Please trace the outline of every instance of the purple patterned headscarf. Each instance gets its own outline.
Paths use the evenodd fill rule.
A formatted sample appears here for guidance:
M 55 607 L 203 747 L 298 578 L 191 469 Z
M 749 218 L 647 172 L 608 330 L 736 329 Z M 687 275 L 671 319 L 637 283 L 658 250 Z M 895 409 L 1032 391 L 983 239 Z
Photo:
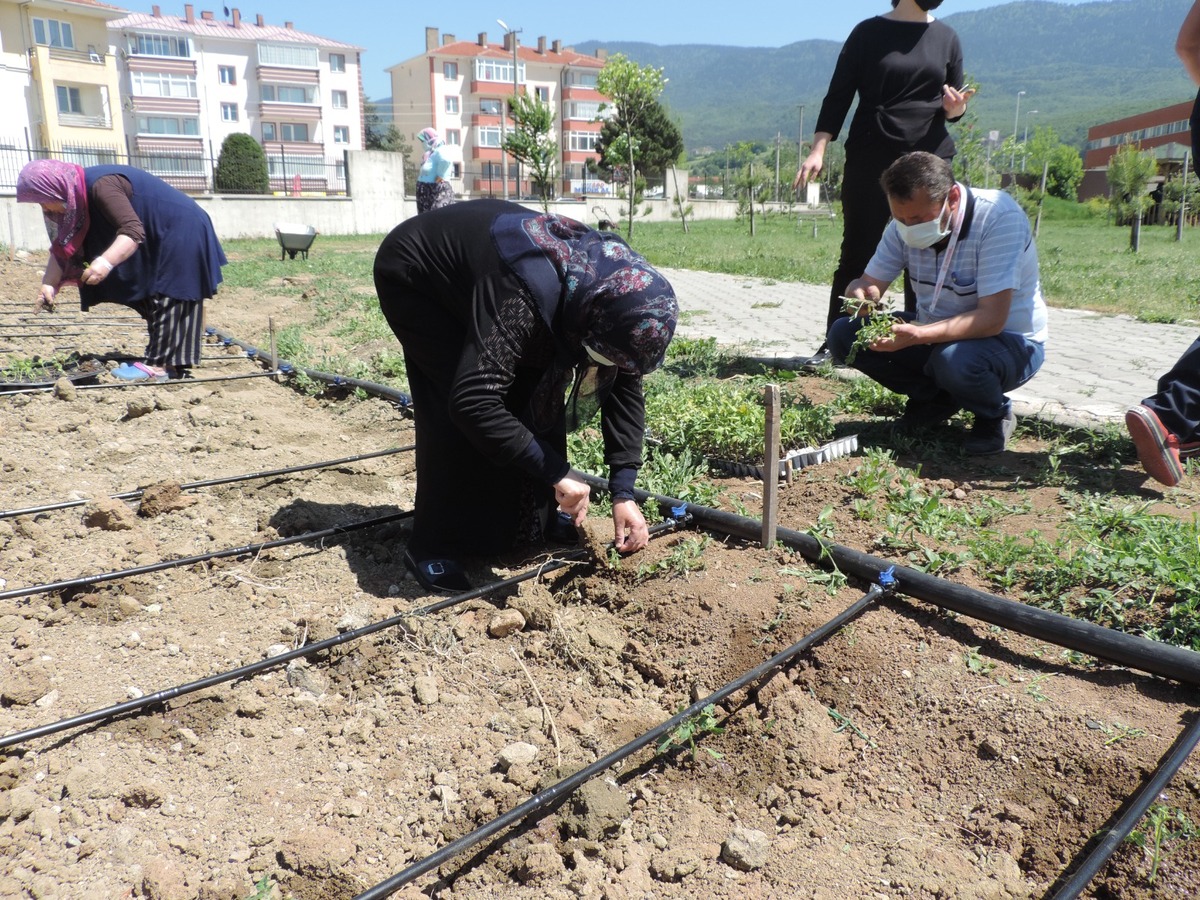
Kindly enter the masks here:
M 83 168 L 73 163 L 47 159 L 33 161 L 24 166 L 18 176 L 16 192 L 18 202 L 52 203 L 61 202 L 67 207 L 63 213 L 44 212 L 44 217 L 51 244 L 51 252 L 57 261 L 64 275 L 64 284 L 76 281 L 82 272 L 81 256 L 83 243 L 89 227 L 86 184 Z
M 678 305 L 670 283 L 616 234 L 596 231 L 574 220 L 556 215 L 511 213 L 498 216 L 491 231 L 499 253 L 525 283 L 554 334 L 571 345 L 571 351 L 581 356 L 585 345 L 629 373 L 649 374 L 661 365 L 678 319 Z

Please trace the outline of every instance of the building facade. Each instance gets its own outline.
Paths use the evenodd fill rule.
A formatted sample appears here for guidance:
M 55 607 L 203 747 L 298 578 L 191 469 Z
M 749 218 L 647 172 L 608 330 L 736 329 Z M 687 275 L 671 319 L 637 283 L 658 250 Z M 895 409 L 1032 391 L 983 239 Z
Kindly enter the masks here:
M 0 143 L 0 147 L 26 152 L 48 149 L 83 165 L 109 160 L 124 150 L 125 136 L 120 110 L 118 61 L 110 49 L 107 23 L 123 15 L 123 10 L 91 0 L 35 0 L 20 3 L 0 0 Z
M 1181 169 L 1191 144 L 1190 116 L 1194 102 L 1189 101 L 1094 126 L 1088 130 L 1083 163 L 1085 172 L 1078 194 L 1081 200 L 1099 196 L 1108 196 L 1107 169 L 1110 158 L 1124 145 L 1131 144 L 1144 151 L 1152 151 L 1159 162 L 1160 176 L 1165 176 Z
M 586 56 L 540 36 L 534 46 L 520 45 L 517 33 L 507 33 L 502 44 L 489 43 L 487 33 L 480 33 L 475 41 L 458 41 L 452 33 L 440 36 L 437 28 L 426 28 L 426 52 L 387 69 L 391 78 L 393 122 L 413 147 L 420 147 L 415 136 L 425 127 L 434 127 L 443 137 L 455 162 L 455 191 L 467 196 L 530 196 L 534 191 L 527 174 L 500 150 L 505 131 L 512 127 L 507 100 L 516 93 L 532 95 L 551 106 L 555 113 L 554 136 L 559 146 L 558 185 L 564 196 L 611 193 L 611 187 L 588 172 L 588 163 L 599 161 L 595 148 L 600 129 L 600 107 L 605 99 L 597 89 L 597 77 L 605 62 L 603 55 Z
M 131 13 L 110 23 L 110 36 L 122 61 L 123 114 L 131 161 L 175 184 L 202 175 L 230 133 L 249 133 L 263 144 L 273 189 L 285 192 L 333 192 L 345 189 L 345 151 L 363 149 L 364 124 L 359 47 L 295 30 L 291 21 L 279 26 L 266 24 L 260 14 L 253 23 L 244 21 L 236 7 L 225 21 L 185 3 L 183 17 L 163 15 L 158 5 L 149 13 Z

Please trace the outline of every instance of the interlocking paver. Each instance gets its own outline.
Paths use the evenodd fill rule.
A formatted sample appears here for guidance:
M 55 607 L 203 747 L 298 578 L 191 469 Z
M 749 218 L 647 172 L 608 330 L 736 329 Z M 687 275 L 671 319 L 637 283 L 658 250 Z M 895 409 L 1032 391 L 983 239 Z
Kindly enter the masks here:
M 1157 380 L 1198 335 L 1194 326 L 1141 323 L 1128 316 L 1106 316 L 1086 311 L 1050 308 L 1048 317 L 1050 334 L 1044 365 L 1036 377 L 1011 395 L 1018 414 L 1076 426 L 1121 421 L 1125 410 L 1155 391 Z M 724 346 L 735 346 L 751 357 L 779 359 L 784 364 L 814 352 L 823 339 L 829 287 L 825 286 L 678 269 L 662 269 L 676 290 L 681 312 L 678 335 L 695 338 L 713 338 Z

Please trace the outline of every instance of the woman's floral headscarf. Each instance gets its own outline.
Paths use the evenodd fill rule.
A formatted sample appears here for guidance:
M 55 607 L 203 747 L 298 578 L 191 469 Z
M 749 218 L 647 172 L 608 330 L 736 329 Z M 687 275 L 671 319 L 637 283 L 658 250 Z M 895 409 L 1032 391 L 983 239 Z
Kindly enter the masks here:
M 423 158 L 423 162 L 431 156 L 434 150 L 444 145 L 445 141 L 435 129 L 431 127 L 427 127 L 417 134 L 425 150 Z
M 57 261 L 64 275 L 64 283 L 75 281 L 82 273 L 82 248 L 89 224 L 86 184 L 83 168 L 73 163 L 47 159 L 32 161 L 23 167 L 18 177 L 16 191 L 18 202 L 52 203 L 61 202 L 66 206 L 62 213 L 45 212 L 44 217 L 51 244 L 51 252 Z
M 563 350 L 573 356 L 572 363 L 584 362 L 587 347 L 625 371 L 645 375 L 661 366 L 677 322 L 678 308 L 673 289 L 664 277 L 614 233 L 597 231 L 569 218 L 553 215 L 512 213 L 498 216 L 491 231 L 499 254 L 524 281 Z

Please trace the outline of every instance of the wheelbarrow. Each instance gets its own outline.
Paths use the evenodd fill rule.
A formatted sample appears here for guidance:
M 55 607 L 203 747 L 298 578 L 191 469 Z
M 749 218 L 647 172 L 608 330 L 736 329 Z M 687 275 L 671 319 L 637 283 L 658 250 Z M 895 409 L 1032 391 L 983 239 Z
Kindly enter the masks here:
M 281 247 L 281 262 L 284 258 L 285 253 L 290 259 L 295 259 L 298 252 L 303 258 L 307 260 L 307 254 L 318 232 L 313 226 L 302 225 L 293 223 L 275 223 L 275 232 Z

